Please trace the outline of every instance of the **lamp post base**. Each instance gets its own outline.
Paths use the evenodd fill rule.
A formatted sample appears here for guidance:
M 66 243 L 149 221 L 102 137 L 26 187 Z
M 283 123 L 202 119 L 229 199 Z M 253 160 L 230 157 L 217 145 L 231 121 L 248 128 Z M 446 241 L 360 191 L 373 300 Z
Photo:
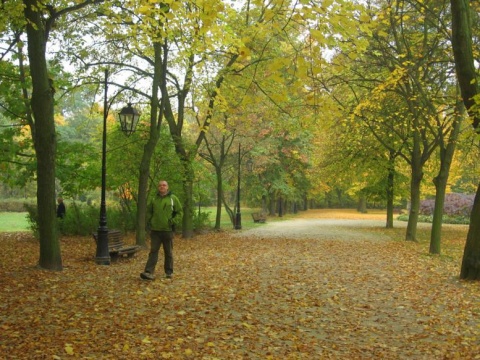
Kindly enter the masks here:
M 109 265 L 111 264 L 111 260 L 110 256 L 106 257 L 96 257 L 95 260 L 96 264 L 99 265 Z
M 111 260 L 109 251 L 108 240 L 108 229 L 106 225 L 106 219 L 105 212 L 102 207 L 102 212 L 103 218 L 102 216 L 101 224 L 98 229 L 97 242 L 96 256 L 95 258 L 96 264 L 101 265 L 110 265 L 110 260 Z
M 241 213 L 239 212 L 236 213 L 235 222 L 235 227 L 233 227 L 237 230 L 238 230 L 242 229 L 241 218 Z

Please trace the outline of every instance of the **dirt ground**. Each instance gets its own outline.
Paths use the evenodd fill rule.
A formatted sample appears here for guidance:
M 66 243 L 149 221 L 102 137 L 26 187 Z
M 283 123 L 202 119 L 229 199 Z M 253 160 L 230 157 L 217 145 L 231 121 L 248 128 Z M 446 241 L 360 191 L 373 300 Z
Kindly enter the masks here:
M 358 214 L 353 211 L 317 211 L 309 210 L 292 219 L 273 221 L 254 229 L 206 234 L 190 239 L 175 238 L 175 272 L 173 280 L 162 279 L 162 255 L 157 270 L 157 280 L 150 282 L 139 280 L 148 252 L 143 250 L 131 258 L 115 260 L 110 266 L 97 266 L 94 261 L 95 247 L 92 238 L 62 238 L 63 272 L 51 272 L 38 269 L 35 265 L 38 259 L 38 243 L 26 234 L 0 234 L 2 253 L 0 268 L 0 358 L 9 359 L 427 359 L 480 359 L 480 284 L 459 281 L 458 274 L 467 227 L 445 227 L 444 253 L 440 256 L 430 256 L 426 241 L 416 243 L 403 241 L 404 224 L 395 222 L 395 229 L 385 229 L 385 215 L 381 213 Z M 126 242 L 133 242 L 133 235 L 127 235 Z M 419 226 L 428 232 L 428 224 Z

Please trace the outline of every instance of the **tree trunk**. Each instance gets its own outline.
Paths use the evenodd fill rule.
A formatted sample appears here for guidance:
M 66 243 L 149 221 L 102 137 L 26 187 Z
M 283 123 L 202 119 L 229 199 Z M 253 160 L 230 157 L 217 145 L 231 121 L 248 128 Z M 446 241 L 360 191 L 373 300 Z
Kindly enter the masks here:
M 479 89 L 474 61 L 472 46 L 472 40 L 470 14 L 470 0 L 451 0 L 452 24 L 452 45 L 455 61 L 456 72 L 461 92 L 462 99 L 469 114 L 473 119 L 473 127 L 478 130 L 480 123 L 480 115 L 477 110 L 474 110 L 475 101 L 474 97 L 479 93 Z
M 413 148 L 411 152 L 411 163 L 410 161 L 411 171 L 410 196 L 410 210 L 405 239 L 408 241 L 417 241 L 416 234 L 419 214 L 420 200 L 420 194 L 421 192 L 420 187 L 423 176 L 423 166 L 421 150 L 421 135 L 419 131 L 418 114 L 414 119 L 413 126 L 414 130 L 413 135 Z
M 216 215 L 216 219 L 214 229 L 219 230 L 221 227 L 221 217 L 223 193 L 223 183 L 222 172 L 220 167 L 216 167 L 217 191 L 217 198 Z
M 480 217 L 479 219 L 480 211 L 480 183 L 479 185 L 476 194 L 470 218 L 470 223 L 465 246 L 461 268 L 460 278 L 470 280 L 480 280 Z
M 433 214 L 432 226 L 430 244 L 429 252 L 432 254 L 441 254 L 441 230 L 443 219 L 443 210 L 445 199 L 445 193 L 447 181 L 448 176 L 447 178 L 439 174 L 434 180 L 436 191 L 435 198 L 435 202 Z
M 452 123 L 448 142 L 445 146 L 443 139 L 443 135 L 439 129 L 440 143 L 440 167 L 439 172 L 434 181 L 436 191 L 430 244 L 430 253 L 435 254 L 441 254 L 441 231 L 443 220 L 443 210 L 444 206 L 446 189 L 451 165 L 455 150 L 457 140 L 459 135 L 463 117 L 461 104 L 456 105 L 457 110 Z
M 283 217 L 283 200 L 281 194 L 278 199 L 278 215 L 279 217 Z
M 267 212 L 267 199 L 266 195 L 262 195 L 262 201 L 261 199 L 262 205 L 262 212 L 265 213 Z
M 153 156 L 155 147 L 158 141 L 159 136 L 150 136 L 147 143 L 144 147 L 144 151 L 142 157 L 139 169 L 138 199 L 137 206 L 137 216 L 136 220 L 137 224 L 136 229 L 136 244 L 143 247 L 146 247 L 146 210 L 148 199 L 150 168 L 151 157 Z
M 150 171 L 150 163 L 160 136 L 161 125 L 163 117 L 163 107 L 158 105 L 159 88 L 165 80 L 166 75 L 163 67 L 162 56 L 162 45 L 159 43 L 153 43 L 155 63 L 152 90 L 152 95 L 150 101 L 150 128 L 149 137 L 145 145 L 140 164 L 139 169 L 138 200 L 137 204 L 136 233 L 136 244 L 146 248 L 146 209 L 148 200 L 148 196 Z M 164 103 L 162 98 L 161 104 Z
M 276 200 L 275 195 L 273 192 L 269 194 L 268 203 L 269 215 L 271 216 L 275 216 L 276 212 Z
M 189 159 L 182 159 L 182 163 L 184 164 L 184 170 L 185 178 L 183 183 L 183 187 L 185 196 L 184 203 L 184 213 L 182 225 L 182 234 L 183 238 L 193 238 L 193 213 L 194 209 L 193 196 L 193 190 L 194 174 L 191 162 Z
M 357 211 L 361 213 L 367 213 L 367 205 L 366 196 L 362 191 L 359 196 L 359 202 L 358 204 Z
M 386 193 L 387 201 L 386 228 L 393 228 L 393 212 L 394 208 L 393 204 L 394 200 L 394 188 L 395 168 L 394 157 L 391 151 L 388 164 L 387 185 Z
M 335 192 L 337 196 L 337 200 L 340 208 L 341 208 L 345 207 L 343 205 L 343 192 L 342 190 L 337 188 L 335 191 Z
M 474 97 L 479 93 L 478 81 L 473 59 L 471 25 L 469 17 L 470 5 L 470 0 L 451 0 L 452 26 L 452 45 L 455 61 L 457 77 L 460 86 L 462 98 L 466 108 L 473 120 L 473 126 L 478 131 L 480 124 L 480 114 L 474 110 L 475 101 Z M 480 280 L 480 184 L 476 193 L 475 199 L 470 218 L 470 225 L 465 246 L 460 276 L 461 279 Z
M 222 198 L 221 199 L 226 211 L 233 226 L 234 226 L 234 212 L 229 206 L 224 196 L 224 193 L 222 188 L 222 192 L 221 194 Z
M 24 0 L 25 7 L 24 13 L 27 20 L 28 52 L 32 82 L 32 91 L 31 106 L 35 121 L 32 133 L 37 160 L 37 198 L 38 220 L 40 243 L 39 267 L 51 270 L 63 270 L 59 240 L 58 240 L 55 195 L 55 180 L 56 136 L 54 120 L 54 90 L 49 78 L 46 57 L 46 47 L 47 37 L 41 13 L 38 9 L 37 1 Z
M 410 193 L 411 198 L 410 203 L 410 210 L 405 239 L 408 241 L 417 241 L 416 234 L 419 214 L 420 200 L 420 185 L 423 177 L 423 173 L 422 169 L 418 167 L 412 166 L 412 175 Z

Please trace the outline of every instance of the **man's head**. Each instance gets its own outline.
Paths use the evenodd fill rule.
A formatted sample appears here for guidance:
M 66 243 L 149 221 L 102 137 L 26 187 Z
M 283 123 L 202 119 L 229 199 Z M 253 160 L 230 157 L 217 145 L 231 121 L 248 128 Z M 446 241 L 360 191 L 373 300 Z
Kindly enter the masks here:
M 165 196 L 168 192 L 168 183 L 164 180 L 160 180 L 158 184 L 158 192 L 161 194 L 159 195 Z

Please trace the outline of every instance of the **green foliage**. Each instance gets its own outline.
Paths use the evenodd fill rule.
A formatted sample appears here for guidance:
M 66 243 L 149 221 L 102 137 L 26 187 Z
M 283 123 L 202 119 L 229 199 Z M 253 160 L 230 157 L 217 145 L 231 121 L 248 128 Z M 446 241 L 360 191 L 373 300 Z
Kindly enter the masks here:
M 108 187 L 112 189 L 128 188 L 132 200 L 137 198 L 139 175 L 138 167 L 143 155 L 143 149 L 145 145 L 145 138 L 148 128 L 145 124 L 140 123 L 136 131 L 127 138 L 116 125 L 108 135 L 108 143 L 107 166 L 109 175 L 108 180 Z M 158 181 L 164 179 L 168 181 L 170 190 L 174 193 L 181 199 L 183 199 L 183 177 L 181 161 L 175 151 L 175 147 L 167 128 L 163 127 L 160 133 L 160 138 L 155 149 L 150 165 L 150 179 L 148 187 L 150 191 L 150 195 L 156 194 Z
M 79 142 L 63 141 L 59 141 L 57 149 L 57 157 L 56 176 L 60 183 L 63 195 L 76 196 L 88 190 L 94 189 L 100 185 L 100 177 L 101 159 L 99 159 L 99 149 L 95 149 L 93 144 L 87 144 Z
M 26 124 L 23 114 L 25 114 L 25 104 L 22 100 L 22 85 L 26 85 L 20 81 L 19 71 L 20 71 L 19 67 L 9 62 L 1 60 L 0 63 L 0 97 L 2 104 L 2 109 L 1 114 L 9 124 L 22 125 Z M 27 78 L 26 81 L 30 81 Z
M 193 214 L 193 226 L 195 231 L 200 231 L 212 228 L 212 224 L 210 218 L 210 212 L 195 211 Z
M 39 234 L 38 219 L 38 213 L 37 208 L 35 205 L 25 204 L 25 207 L 27 211 L 27 218 L 29 226 L 29 228 L 32 232 L 35 237 L 38 238 Z
M 5 121 L 0 120 L 0 124 L 6 127 L 0 127 L 0 149 L 1 153 L 0 164 L 0 181 L 12 187 L 16 186 L 23 187 L 33 178 L 36 170 L 36 160 L 33 154 L 33 147 L 31 138 L 25 128 L 18 126 L 18 124 L 9 124 Z
M 65 218 L 62 220 L 62 233 L 70 235 L 87 235 L 93 233 L 98 226 L 100 209 L 88 204 L 74 202 L 66 204 L 67 209 Z M 107 207 L 107 223 L 109 219 L 108 217 L 109 212 Z
M 97 231 L 99 225 L 100 207 L 78 202 L 66 203 L 67 211 L 64 219 L 57 219 L 58 231 L 65 235 L 76 235 L 87 236 Z M 135 217 L 136 209 L 123 206 L 119 203 L 107 203 L 107 225 L 109 229 L 118 229 L 124 232 L 135 230 Z M 27 218 L 28 218 L 29 228 L 36 237 L 38 234 L 38 215 L 36 205 L 25 204 L 28 213 Z
M 470 222 L 469 217 L 464 216 L 444 215 L 443 215 L 442 219 L 442 223 L 445 224 L 468 225 Z M 432 223 L 433 219 L 433 215 L 421 215 L 421 213 L 418 217 L 418 221 L 421 222 L 428 223 Z M 408 222 L 409 216 L 408 214 L 402 214 L 397 217 L 397 220 L 401 221 L 405 221 Z

